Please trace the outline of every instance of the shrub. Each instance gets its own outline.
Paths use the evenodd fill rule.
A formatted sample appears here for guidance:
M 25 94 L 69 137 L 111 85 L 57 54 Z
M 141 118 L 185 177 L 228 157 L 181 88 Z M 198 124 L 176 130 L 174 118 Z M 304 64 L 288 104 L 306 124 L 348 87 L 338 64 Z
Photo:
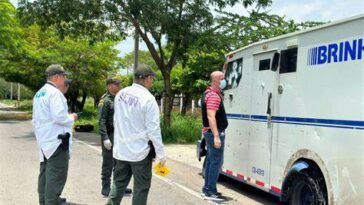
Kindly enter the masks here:
M 161 122 L 161 126 L 163 139 L 164 143 L 181 143 L 179 144 L 195 143 L 201 136 L 201 131 L 202 123 L 200 118 L 192 116 L 183 116 L 177 113 L 172 113 L 172 116 L 171 125 L 169 128 L 164 125 L 163 121 L 163 117 L 162 116 Z

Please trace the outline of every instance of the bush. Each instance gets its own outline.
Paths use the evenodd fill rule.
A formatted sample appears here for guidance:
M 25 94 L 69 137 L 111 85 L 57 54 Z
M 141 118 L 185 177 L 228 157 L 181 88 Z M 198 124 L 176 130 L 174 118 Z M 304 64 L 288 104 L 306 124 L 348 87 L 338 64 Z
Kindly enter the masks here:
M 94 104 L 92 100 L 90 99 L 88 99 L 85 104 L 84 109 L 80 115 L 79 116 L 79 121 L 78 119 L 75 123 L 75 127 L 77 125 L 84 125 L 89 124 L 94 126 L 94 131 L 95 133 L 99 133 L 99 124 L 98 113 L 98 109 L 94 107 Z
M 165 143 L 178 143 L 182 144 L 195 143 L 201 136 L 201 130 L 202 124 L 200 115 L 194 116 L 188 116 L 190 115 L 183 116 L 176 112 L 172 112 L 172 118 L 171 127 L 167 128 L 163 123 L 163 116 L 161 119 L 161 126 L 163 141 Z M 94 126 L 94 132 L 99 133 L 98 109 L 93 107 L 93 102 L 90 98 L 86 102 L 84 109 L 79 119 L 75 124 L 80 125 L 90 124 Z
M 195 143 L 199 138 L 200 140 L 201 134 L 202 122 L 200 118 L 192 116 L 183 116 L 177 113 L 172 113 L 172 116 L 171 125 L 169 128 L 164 125 L 163 121 L 163 117 L 162 116 L 161 122 L 161 126 L 163 141 L 165 143 L 181 143 L 179 144 Z

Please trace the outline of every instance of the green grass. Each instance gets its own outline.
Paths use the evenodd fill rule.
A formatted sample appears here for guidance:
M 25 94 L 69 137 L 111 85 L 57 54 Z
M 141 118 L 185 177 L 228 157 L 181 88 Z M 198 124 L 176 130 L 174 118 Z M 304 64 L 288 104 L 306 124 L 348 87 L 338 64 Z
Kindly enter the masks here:
M 12 113 L 8 114 L 10 113 L 2 114 L 0 112 L 0 121 L 5 120 L 3 121 L 10 120 L 28 120 L 32 119 L 32 114 L 28 112 L 23 112 L 19 113 Z
M 32 100 L 28 99 L 30 100 L 21 100 L 18 105 L 18 101 L 16 100 L 2 99 L 1 101 L 0 99 L 0 103 L 7 104 L 5 105 L 15 106 L 18 111 L 22 111 L 31 112 L 32 110 Z
M 32 100 L 23 100 L 18 103 L 18 101 L 16 100 L 1 99 L 0 102 L 1 103 L 12 106 L 14 106 L 16 111 L 25 111 L 23 112 L 18 112 L 4 113 L 0 114 L 0 120 L 30 120 L 32 117 L 32 113 L 31 115 L 32 109 Z

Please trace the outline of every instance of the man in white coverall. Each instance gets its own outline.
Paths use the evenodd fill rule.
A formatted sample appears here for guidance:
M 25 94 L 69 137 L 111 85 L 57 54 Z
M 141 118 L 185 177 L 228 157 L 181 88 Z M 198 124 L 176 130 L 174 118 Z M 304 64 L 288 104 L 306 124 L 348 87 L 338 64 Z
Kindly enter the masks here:
M 152 169 L 153 147 L 162 167 L 166 163 L 164 147 L 162 140 L 160 126 L 160 118 L 158 105 L 154 97 L 149 91 L 152 87 L 155 75 L 154 71 L 146 65 L 140 65 L 134 72 L 134 83 L 130 86 L 123 89 L 116 94 L 114 105 L 115 109 L 114 120 L 114 142 L 113 155 L 116 160 L 114 172 L 114 179 L 107 205 L 120 205 L 125 190 L 132 176 L 134 180 L 134 193 L 132 201 L 132 205 L 143 205 L 147 204 L 148 193 L 151 185 Z
M 54 65 L 49 66 L 46 70 L 47 82 L 35 95 L 33 99 L 33 120 L 32 120 L 34 132 L 37 140 L 39 150 L 40 170 L 38 181 L 38 187 L 39 201 L 40 205 L 52 205 L 67 204 L 65 200 L 60 197 L 66 182 L 68 169 L 70 142 L 72 126 L 78 118 L 76 113 L 68 114 L 68 108 L 66 99 L 61 91 L 66 89 L 64 89 L 66 78 L 66 74 L 63 68 L 59 65 Z

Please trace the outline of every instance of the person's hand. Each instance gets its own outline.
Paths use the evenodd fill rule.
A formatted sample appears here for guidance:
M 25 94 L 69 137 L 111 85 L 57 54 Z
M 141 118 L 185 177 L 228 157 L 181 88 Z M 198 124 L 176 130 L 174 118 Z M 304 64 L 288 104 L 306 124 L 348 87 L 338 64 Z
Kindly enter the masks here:
M 103 141 L 103 143 L 104 147 L 108 150 L 111 150 L 112 146 L 112 144 L 110 140 L 108 139 L 107 139 Z
M 78 115 L 75 113 L 71 113 L 73 114 L 69 114 L 73 117 L 74 121 L 78 120 Z
M 164 167 L 166 163 L 166 159 L 164 158 L 159 160 L 159 165 L 160 167 Z
M 214 146 L 216 149 L 220 149 L 221 147 L 221 141 L 219 135 L 218 137 L 214 137 Z

